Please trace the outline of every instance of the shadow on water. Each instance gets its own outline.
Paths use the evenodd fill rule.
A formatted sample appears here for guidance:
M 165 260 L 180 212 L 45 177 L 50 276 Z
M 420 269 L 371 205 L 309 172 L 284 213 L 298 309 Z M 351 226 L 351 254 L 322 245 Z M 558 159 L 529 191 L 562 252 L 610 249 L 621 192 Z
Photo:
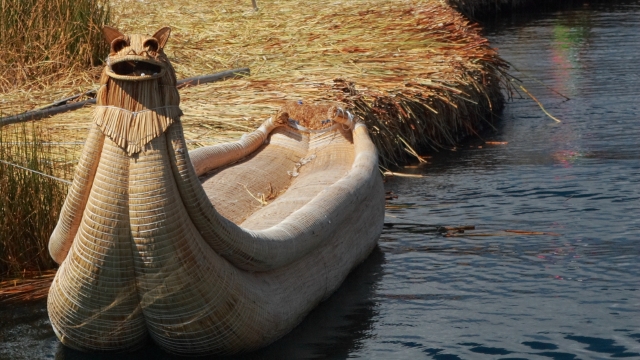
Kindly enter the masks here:
M 370 256 L 349 275 L 339 289 L 326 301 L 321 304 L 308 315 L 302 323 L 283 338 L 266 348 L 246 355 L 220 358 L 228 360 L 279 359 L 304 359 L 323 358 L 342 359 L 361 346 L 362 340 L 368 337 L 377 315 L 377 304 L 374 300 L 374 293 L 383 274 L 384 254 L 377 246 Z M 53 345 L 41 350 L 39 354 L 29 354 L 24 358 L 46 358 L 58 360 L 144 360 L 148 359 L 161 360 L 172 360 L 185 358 L 166 353 L 150 342 L 143 348 L 131 353 L 107 354 L 85 353 L 65 347 L 54 338 L 46 315 L 46 304 L 42 302 L 18 308 L 24 314 L 16 317 L 14 324 L 9 327 L 22 323 L 29 322 L 36 324 L 28 333 L 23 331 L 19 336 L 31 337 L 36 342 L 45 339 Z M 13 355 L 24 351 L 24 347 L 14 349 Z M 188 357 L 188 359 L 210 359 L 215 357 Z M 10 356 L 14 359 L 20 356 Z
M 622 5 L 633 4 L 636 0 L 565 0 L 561 1 L 555 0 L 532 1 L 530 6 L 525 6 L 518 8 L 502 7 L 506 11 L 494 12 L 487 14 L 478 14 L 479 16 L 472 17 L 472 20 L 479 22 L 487 29 L 492 29 L 507 26 L 525 26 L 534 21 L 544 19 L 554 12 L 563 11 L 569 11 L 579 9 L 588 9 L 598 11 L 615 11 L 620 9 Z

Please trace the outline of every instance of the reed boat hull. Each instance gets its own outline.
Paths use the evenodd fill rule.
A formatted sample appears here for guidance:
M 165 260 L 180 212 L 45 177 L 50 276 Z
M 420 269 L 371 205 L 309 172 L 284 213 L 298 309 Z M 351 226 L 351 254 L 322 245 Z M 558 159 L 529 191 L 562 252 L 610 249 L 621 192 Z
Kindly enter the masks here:
M 53 329 L 65 345 L 85 351 L 120 351 L 139 347 L 150 337 L 168 352 L 187 355 L 226 354 L 250 351 L 273 342 L 293 329 L 317 304 L 331 295 L 354 267 L 364 260 L 377 244 L 384 220 L 384 191 L 377 163 L 377 154 L 364 125 L 346 119 L 335 106 L 306 107 L 290 104 L 275 117 L 237 142 L 187 151 L 180 121 L 170 124 L 166 131 L 146 144 L 139 153 L 131 155 L 95 125 L 89 136 L 58 225 L 50 240 L 50 253 L 61 265 L 49 292 L 48 308 Z M 303 127 L 313 123 L 322 124 L 316 131 Z

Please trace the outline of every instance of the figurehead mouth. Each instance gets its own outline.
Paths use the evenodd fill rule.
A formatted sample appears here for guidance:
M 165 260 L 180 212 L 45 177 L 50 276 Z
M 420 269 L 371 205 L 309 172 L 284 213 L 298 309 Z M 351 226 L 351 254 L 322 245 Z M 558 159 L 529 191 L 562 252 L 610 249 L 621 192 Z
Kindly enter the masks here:
M 130 55 L 114 60 L 110 58 L 107 61 L 107 65 L 106 72 L 109 77 L 121 80 L 136 81 L 156 79 L 162 77 L 166 69 L 163 63 L 148 57 L 136 55 Z

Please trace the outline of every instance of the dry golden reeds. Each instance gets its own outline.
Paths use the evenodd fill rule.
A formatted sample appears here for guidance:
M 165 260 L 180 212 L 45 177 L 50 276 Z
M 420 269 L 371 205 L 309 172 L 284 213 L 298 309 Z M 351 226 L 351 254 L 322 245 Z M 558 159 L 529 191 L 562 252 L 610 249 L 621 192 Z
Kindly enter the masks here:
M 73 164 L 65 160 L 65 154 L 58 154 L 56 146 L 46 142 L 40 129 L 33 125 L 23 124 L 11 129 L 0 129 L 0 278 L 19 276 L 25 271 L 34 272 L 50 269 L 55 265 L 47 252 L 47 241 L 57 222 L 58 215 L 67 191 L 67 184 L 52 177 L 69 177 L 73 169 Z
M 447 5 L 435 0 L 388 2 L 379 0 L 326 3 L 294 0 L 260 4 L 257 12 L 251 5 L 225 0 L 206 6 L 184 1 L 159 1 L 153 8 L 136 1 L 112 0 L 121 28 L 129 32 L 146 32 L 161 25 L 172 25 L 172 38 L 166 51 L 180 78 L 242 66 L 250 67 L 252 75 L 244 79 L 190 88 L 181 92 L 185 136 L 198 144 L 205 144 L 237 136 L 256 126 L 288 100 L 319 101 L 341 101 L 367 121 L 385 164 L 399 163 L 418 154 L 451 146 L 461 138 L 478 130 L 503 105 L 499 86 L 507 66 L 480 34 L 480 29 Z M 87 129 L 90 121 L 89 111 L 83 111 L 56 116 L 44 123 L 59 136 L 79 142 L 83 138 L 78 128 Z M 171 24 L 156 24 L 158 18 L 171 18 Z
M 214 125 L 222 121 L 239 129 L 256 124 L 288 100 L 319 101 L 338 99 L 367 121 L 385 164 L 403 162 L 414 151 L 439 149 L 451 146 L 462 137 L 478 131 L 483 121 L 499 110 L 502 104 L 500 85 L 506 65 L 480 34 L 480 29 L 448 6 L 438 1 L 403 1 L 390 3 L 382 1 L 318 2 L 284 1 L 276 4 L 259 4 L 259 12 L 226 0 L 204 9 L 187 4 L 162 7 L 162 11 L 181 22 L 174 26 L 173 44 L 167 50 L 179 75 L 190 76 L 195 73 L 237 66 L 250 66 L 252 75 L 244 80 L 189 89 L 183 93 L 184 125 L 199 139 L 199 133 L 206 134 L 202 124 Z M 146 24 L 132 23 L 124 13 L 121 23 L 141 31 Z M 135 6 L 127 8 L 127 14 L 136 12 Z
M 101 39 L 101 27 L 109 22 L 109 8 L 105 2 L 98 0 L 6 0 L 0 2 L 0 93 L 11 89 L 32 87 L 39 88 L 52 84 L 74 72 L 86 71 L 86 67 L 99 64 L 106 53 L 107 48 Z

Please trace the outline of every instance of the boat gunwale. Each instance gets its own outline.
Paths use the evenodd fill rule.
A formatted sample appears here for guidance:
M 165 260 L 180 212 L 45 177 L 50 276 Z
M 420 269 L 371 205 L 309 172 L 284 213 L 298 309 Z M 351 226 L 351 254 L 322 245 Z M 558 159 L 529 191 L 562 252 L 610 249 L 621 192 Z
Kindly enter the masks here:
M 257 272 L 273 270 L 293 263 L 322 244 L 328 235 L 328 231 L 321 231 L 323 227 L 340 226 L 346 214 L 354 210 L 358 203 L 365 197 L 368 190 L 372 187 L 378 172 L 378 158 L 377 151 L 364 124 L 358 123 L 351 130 L 353 136 L 354 156 L 350 169 L 345 175 L 318 193 L 305 204 L 270 228 L 259 230 L 252 230 L 234 223 L 218 213 L 212 203 L 208 201 L 208 212 L 214 211 L 215 215 L 225 220 L 222 224 L 231 231 L 235 244 L 218 244 L 205 240 L 217 253 L 239 269 Z M 276 127 L 289 125 L 274 125 L 270 118 L 255 131 L 247 134 L 241 140 L 231 143 L 215 145 L 207 148 L 230 149 L 237 150 L 238 146 L 246 148 L 252 144 L 244 140 L 253 136 L 266 138 Z M 287 252 L 290 256 L 282 256 L 285 252 L 275 249 L 260 256 L 251 252 L 259 242 L 262 246 L 282 247 L 286 246 L 297 249 L 293 252 Z M 318 204 L 322 204 L 325 198 L 333 196 L 336 206 L 325 209 L 322 213 L 318 213 Z M 223 164 L 218 165 L 217 168 L 235 163 L 256 151 L 259 147 L 239 158 L 234 158 Z M 202 174 L 202 164 L 197 163 L 203 159 L 196 156 L 196 162 L 191 164 L 196 174 Z M 313 229 L 299 226 L 301 218 L 307 222 L 311 218 L 315 219 Z M 196 149 L 195 153 L 207 151 Z M 300 238 L 308 238 L 301 243 Z M 344 188 L 352 189 L 345 193 Z M 207 171 L 214 170 L 209 167 Z M 196 172 L 197 167 L 201 171 Z

